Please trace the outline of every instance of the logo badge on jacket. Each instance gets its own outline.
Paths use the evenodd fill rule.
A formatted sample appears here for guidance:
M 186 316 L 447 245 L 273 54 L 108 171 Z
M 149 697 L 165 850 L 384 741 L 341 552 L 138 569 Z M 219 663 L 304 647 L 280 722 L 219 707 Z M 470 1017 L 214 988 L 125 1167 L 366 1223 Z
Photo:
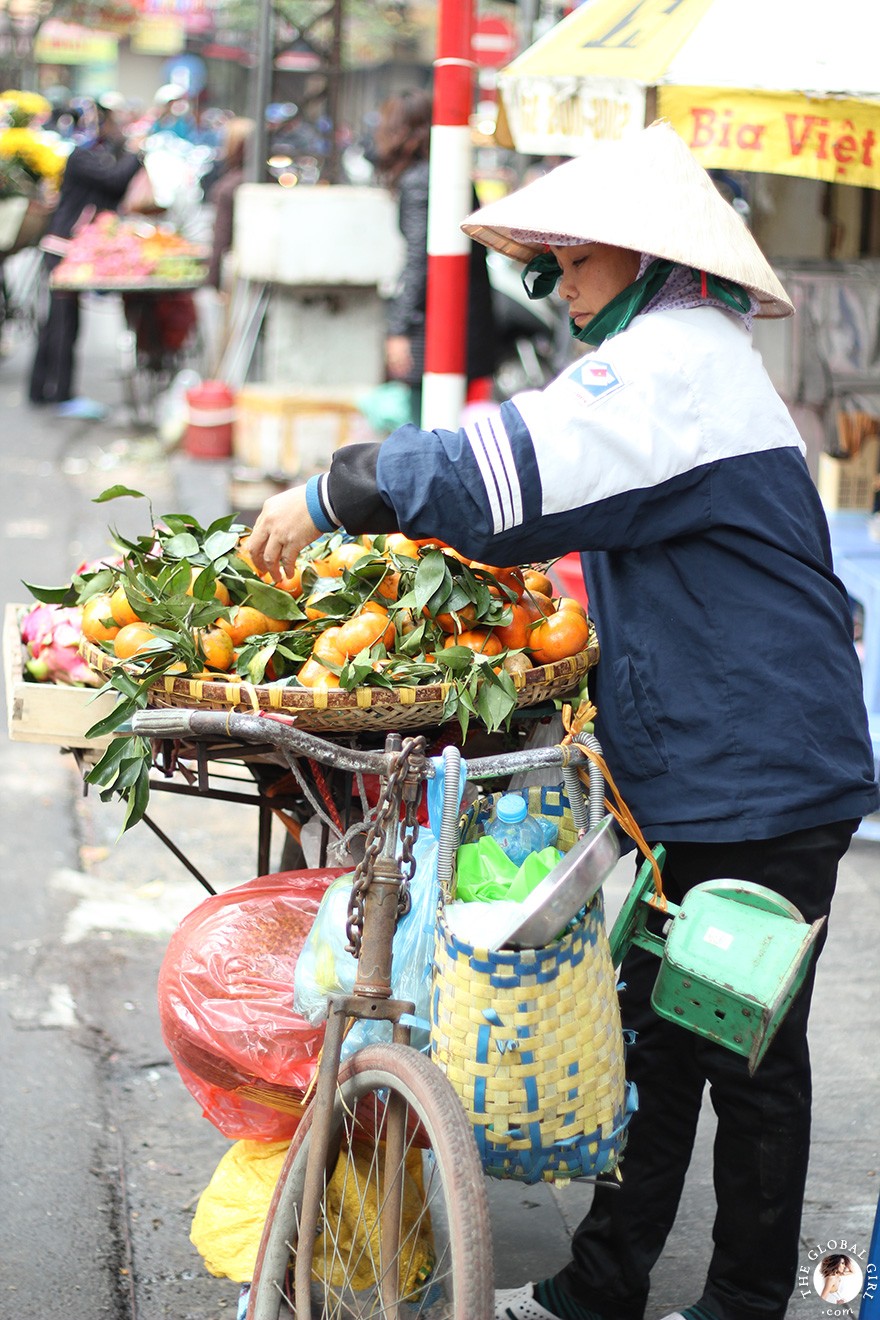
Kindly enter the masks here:
M 594 400 L 604 396 L 616 389 L 621 388 L 622 383 L 610 364 L 590 358 L 579 363 L 569 375 L 569 381 L 588 395 L 590 399 Z

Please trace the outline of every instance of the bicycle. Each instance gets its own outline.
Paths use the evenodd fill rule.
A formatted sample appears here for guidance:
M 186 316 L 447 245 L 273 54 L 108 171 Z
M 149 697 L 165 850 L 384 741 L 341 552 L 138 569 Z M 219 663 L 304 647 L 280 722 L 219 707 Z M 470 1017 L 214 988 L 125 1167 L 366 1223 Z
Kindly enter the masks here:
M 119 358 L 124 400 L 135 425 L 154 425 L 157 399 L 169 387 L 178 373 L 199 361 L 202 349 L 197 313 L 192 290 L 123 291 L 122 302 L 126 328 L 119 337 Z
M 362 860 L 356 870 L 349 907 L 348 936 L 358 964 L 353 994 L 329 996 L 327 1026 L 312 1099 L 297 1128 L 267 1216 L 248 1304 L 247 1320 L 274 1320 L 294 1314 L 298 1320 L 425 1317 L 431 1320 L 487 1320 L 495 1313 L 491 1237 L 483 1169 L 471 1125 L 457 1094 L 439 1067 L 409 1044 L 413 1004 L 391 998 L 392 940 L 397 919 L 404 911 L 414 865 L 412 848 L 418 829 L 416 809 L 421 784 L 435 774 L 422 737 L 387 734 L 383 751 L 361 751 L 334 744 L 269 717 L 177 709 L 140 711 L 131 721 L 135 733 L 154 739 L 227 738 L 276 746 L 291 766 L 299 755 L 351 773 L 379 774 L 382 790 Z M 578 745 L 481 757 L 468 761 L 468 779 L 495 779 L 527 768 L 563 766 L 567 784 L 581 766 L 591 770 L 590 819 L 596 814 L 595 767 Z M 458 808 L 457 774 L 446 774 L 438 865 L 441 886 L 451 873 Z M 392 1022 L 392 1044 L 366 1045 L 341 1066 L 342 1047 L 348 1024 L 360 1020 Z M 435 1244 L 429 1270 L 419 1256 L 429 1223 Z M 589 818 L 582 798 L 573 804 L 576 823 L 586 829 Z

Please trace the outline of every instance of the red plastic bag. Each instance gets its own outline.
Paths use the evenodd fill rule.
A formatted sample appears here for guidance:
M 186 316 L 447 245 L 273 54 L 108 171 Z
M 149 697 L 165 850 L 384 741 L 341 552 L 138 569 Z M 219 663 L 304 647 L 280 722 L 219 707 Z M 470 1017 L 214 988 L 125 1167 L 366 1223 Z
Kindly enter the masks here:
M 202 1106 L 205 1116 L 228 1137 L 275 1140 L 291 1137 L 302 1112 L 302 1098 L 312 1078 L 323 1037 L 323 1024 L 313 1026 L 293 1011 L 294 967 L 328 884 L 345 871 L 327 868 L 265 875 L 205 901 L 186 917 L 171 939 L 159 974 L 158 995 L 162 1035 L 186 1086 Z

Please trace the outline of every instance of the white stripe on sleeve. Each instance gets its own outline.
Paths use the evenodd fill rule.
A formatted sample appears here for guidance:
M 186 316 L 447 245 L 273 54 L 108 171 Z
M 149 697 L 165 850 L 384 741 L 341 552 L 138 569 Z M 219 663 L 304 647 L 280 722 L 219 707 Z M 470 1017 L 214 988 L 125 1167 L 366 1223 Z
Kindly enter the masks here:
M 499 415 L 482 419 L 464 429 L 482 477 L 488 498 L 493 521 L 493 533 L 498 534 L 521 524 L 523 520 L 522 493 L 509 439 Z

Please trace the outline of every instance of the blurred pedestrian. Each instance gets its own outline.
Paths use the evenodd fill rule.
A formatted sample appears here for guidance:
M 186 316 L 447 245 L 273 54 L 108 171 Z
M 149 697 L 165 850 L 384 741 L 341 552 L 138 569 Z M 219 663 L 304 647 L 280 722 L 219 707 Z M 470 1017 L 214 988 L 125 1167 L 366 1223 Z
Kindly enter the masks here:
M 41 244 L 46 272 L 49 276 L 66 253 L 72 235 L 101 212 L 116 211 L 131 181 L 143 162 L 141 153 L 127 149 L 124 134 L 117 112 L 118 99 L 109 97 L 96 102 L 96 136 L 77 146 L 68 158 L 56 208 Z M 29 399 L 33 404 L 64 403 L 74 395 L 75 346 L 79 328 L 79 299 L 77 293 L 52 291 L 47 318 L 41 327 L 29 382 Z
M 375 161 L 380 181 L 397 197 L 399 226 L 406 245 L 406 255 L 395 294 L 389 302 L 385 351 L 387 375 L 392 379 L 402 380 L 410 386 L 413 421 L 420 420 L 425 347 L 428 254 L 427 247 L 430 138 L 432 117 L 432 99 L 428 91 L 410 90 L 387 99 L 381 107 L 374 140 Z M 485 248 L 471 243 L 466 365 L 471 397 L 488 397 L 487 379 L 491 377 L 496 367 L 495 326 Z
M 256 127 L 253 120 L 245 118 L 234 118 L 226 125 L 224 143 L 221 157 L 219 177 L 207 195 L 207 199 L 215 209 L 211 256 L 209 262 L 207 283 L 217 290 L 221 289 L 223 259 L 232 246 L 235 193 L 245 178 L 245 157 Z
M 197 127 L 185 89 L 170 82 L 159 88 L 154 97 L 154 120 L 148 131 L 150 135 L 161 133 L 168 133 L 192 143 L 197 138 Z

